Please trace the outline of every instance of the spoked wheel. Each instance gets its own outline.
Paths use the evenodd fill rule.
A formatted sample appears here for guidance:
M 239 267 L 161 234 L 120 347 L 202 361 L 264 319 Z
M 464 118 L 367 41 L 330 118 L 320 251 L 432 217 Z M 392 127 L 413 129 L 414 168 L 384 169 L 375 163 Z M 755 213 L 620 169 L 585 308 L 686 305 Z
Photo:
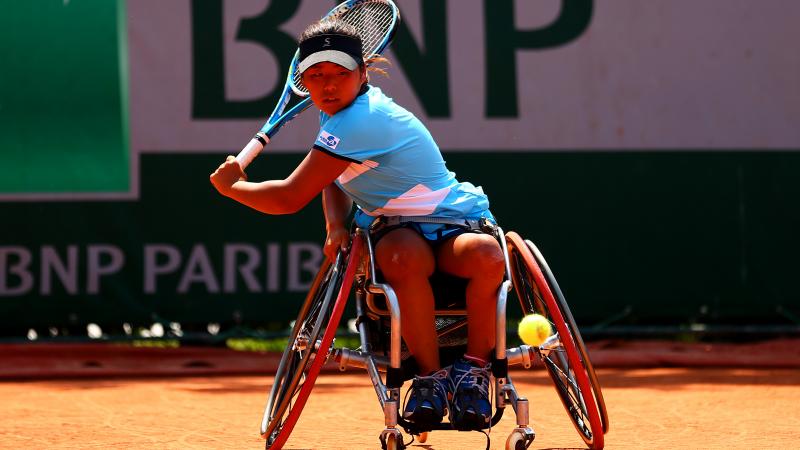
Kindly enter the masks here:
M 544 258 L 532 242 L 523 240 L 517 233 L 509 232 L 506 236 L 514 287 L 525 315 L 535 313 L 545 316 L 551 323 L 555 332 L 540 348 L 540 355 L 554 383 L 560 398 L 574 425 L 584 441 L 590 448 L 599 449 L 604 447 L 604 435 L 608 430 L 608 418 L 599 383 L 576 324 L 562 293 Z
M 326 259 L 319 271 L 301 308 L 278 367 L 261 424 L 261 434 L 266 440 L 266 449 L 280 449 L 288 438 L 299 416 L 323 364 L 326 360 L 332 345 L 334 336 L 348 297 L 360 253 L 361 243 L 360 238 L 355 238 L 348 256 L 341 251 L 333 263 Z

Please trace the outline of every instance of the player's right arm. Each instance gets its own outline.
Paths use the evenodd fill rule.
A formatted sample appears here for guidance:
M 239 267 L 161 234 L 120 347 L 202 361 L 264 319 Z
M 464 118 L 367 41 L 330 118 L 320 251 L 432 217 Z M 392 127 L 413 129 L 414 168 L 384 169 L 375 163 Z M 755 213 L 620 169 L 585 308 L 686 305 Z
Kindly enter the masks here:
M 326 256 L 332 260 L 335 258 L 336 252 L 339 248 L 344 248 L 349 242 L 349 231 L 345 222 L 348 218 L 352 209 L 352 201 L 334 182 L 324 188 L 322 197 L 323 205 L 323 211 L 325 216 L 327 236 L 323 250 Z
M 346 169 L 350 162 L 312 149 L 290 176 L 283 180 L 271 180 L 257 183 L 244 180 L 241 167 L 234 157 L 230 156 L 210 177 L 210 181 L 220 193 L 261 212 L 274 215 L 295 213 L 300 210 L 329 185 Z

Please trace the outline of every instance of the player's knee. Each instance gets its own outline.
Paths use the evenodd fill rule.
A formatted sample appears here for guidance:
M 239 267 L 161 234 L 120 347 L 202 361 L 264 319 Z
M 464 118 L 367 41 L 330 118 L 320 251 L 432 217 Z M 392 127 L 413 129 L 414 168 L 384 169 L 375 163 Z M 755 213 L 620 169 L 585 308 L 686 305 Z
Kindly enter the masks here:
M 376 261 L 386 280 L 396 280 L 411 277 L 428 277 L 433 273 L 435 265 L 432 252 L 428 244 L 420 237 L 410 230 L 396 230 L 404 233 L 390 233 L 378 242 L 376 249 Z
M 482 277 L 493 281 L 502 279 L 505 271 L 505 261 L 502 250 L 496 240 L 489 235 L 475 242 L 471 252 L 470 262 L 471 270 L 473 277 Z

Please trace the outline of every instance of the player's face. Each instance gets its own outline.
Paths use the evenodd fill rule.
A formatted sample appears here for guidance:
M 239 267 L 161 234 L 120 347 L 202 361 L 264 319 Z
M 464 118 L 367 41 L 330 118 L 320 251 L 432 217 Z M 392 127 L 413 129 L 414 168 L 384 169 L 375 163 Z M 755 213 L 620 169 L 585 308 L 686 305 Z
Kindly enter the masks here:
M 329 62 L 320 62 L 307 69 L 302 75 L 302 81 L 309 91 L 313 102 L 317 107 L 328 115 L 332 115 L 351 104 L 356 97 L 365 79 L 364 71 L 360 68 L 351 71 L 337 64 Z

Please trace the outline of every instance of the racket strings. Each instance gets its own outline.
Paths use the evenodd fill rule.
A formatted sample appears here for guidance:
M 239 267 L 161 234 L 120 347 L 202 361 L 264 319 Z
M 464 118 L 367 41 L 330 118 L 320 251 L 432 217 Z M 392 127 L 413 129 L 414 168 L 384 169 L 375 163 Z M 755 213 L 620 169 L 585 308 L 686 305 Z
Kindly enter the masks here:
M 352 25 L 357 29 L 362 40 L 362 51 L 365 56 L 380 52 L 378 51 L 393 27 L 394 19 L 394 14 L 391 6 L 385 2 L 365 2 L 359 5 L 360 7 L 352 8 L 341 15 L 340 18 L 346 22 Z
M 382 0 L 367 0 L 348 8 L 333 12 L 329 17 L 335 17 L 355 27 L 362 41 L 362 53 L 365 59 L 375 54 L 379 54 L 383 49 L 382 48 L 394 27 L 396 20 L 396 16 L 393 8 L 390 3 Z M 308 89 L 303 85 L 300 73 L 296 68 L 292 77 L 293 89 L 297 95 L 305 96 L 309 94 Z

